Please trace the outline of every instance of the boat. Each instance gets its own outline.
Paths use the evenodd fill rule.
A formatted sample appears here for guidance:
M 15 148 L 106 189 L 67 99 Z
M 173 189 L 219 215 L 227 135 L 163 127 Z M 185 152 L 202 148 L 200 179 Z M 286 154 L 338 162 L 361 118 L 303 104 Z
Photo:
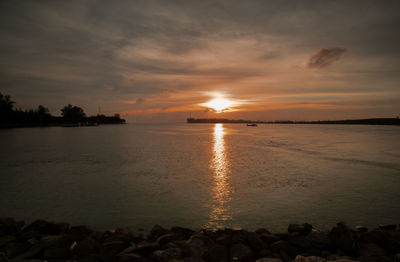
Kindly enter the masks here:
M 257 124 L 255 123 L 247 123 L 247 126 L 250 126 L 257 127 Z

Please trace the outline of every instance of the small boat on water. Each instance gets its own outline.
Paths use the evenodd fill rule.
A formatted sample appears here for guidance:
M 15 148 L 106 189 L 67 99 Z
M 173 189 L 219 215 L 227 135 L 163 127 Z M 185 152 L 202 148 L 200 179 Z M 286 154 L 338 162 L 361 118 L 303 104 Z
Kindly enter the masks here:
M 257 124 L 255 123 L 247 123 L 247 126 L 250 126 L 257 127 Z

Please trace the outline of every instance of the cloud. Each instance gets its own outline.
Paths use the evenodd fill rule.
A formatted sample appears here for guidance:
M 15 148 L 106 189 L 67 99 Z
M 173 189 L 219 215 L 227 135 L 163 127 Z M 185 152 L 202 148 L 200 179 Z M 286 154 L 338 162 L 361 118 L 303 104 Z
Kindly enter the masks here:
M 334 62 L 340 59 L 347 50 L 346 48 L 338 47 L 335 47 L 331 48 L 322 48 L 315 54 L 311 57 L 308 66 L 311 68 L 322 68 L 326 67 L 330 65 Z

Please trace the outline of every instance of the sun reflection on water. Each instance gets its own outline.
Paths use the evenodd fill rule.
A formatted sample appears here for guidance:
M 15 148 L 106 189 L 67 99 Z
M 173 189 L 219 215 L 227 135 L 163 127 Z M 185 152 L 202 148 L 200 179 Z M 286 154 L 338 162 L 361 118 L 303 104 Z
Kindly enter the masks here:
M 224 138 L 225 133 L 224 129 L 223 124 L 215 124 L 213 136 L 214 136 L 214 143 L 212 155 L 211 168 L 213 171 L 212 202 L 212 212 L 211 210 L 208 226 L 215 228 L 221 228 L 225 227 L 227 222 L 232 220 L 232 217 L 230 213 L 230 206 L 232 189 L 229 180 L 229 161 L 226 155 L 225 143 Z

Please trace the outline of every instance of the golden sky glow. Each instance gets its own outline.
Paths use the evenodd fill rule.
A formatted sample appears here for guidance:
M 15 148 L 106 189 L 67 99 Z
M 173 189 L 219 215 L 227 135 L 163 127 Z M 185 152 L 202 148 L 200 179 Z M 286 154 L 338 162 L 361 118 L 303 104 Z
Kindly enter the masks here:
M 398 1 L 377 1 L 373 5 L 368 1 L 303 1 L 289 6 L 283 1 L 191 1 L 153 1 L 111 3 L 107 1 L 77 3 L 73 1 L 25 1 L 18 4 L 3 4 L 0 13 L 3 20 L 0 26 L 0 60 L 4 64 L 0 81 L 2 93 L 11 95 L 17 103 L 16 108 L 34 108 L 43 103 L 54 114 L 60 114 L 60 108 L 68 103 L 82 107 L 87 114 L 108 114 L 119 113 L 129 121 L 184 121 L 189 114 L 201 118 L 217 117 L 256 120 L 307 120 L 376 117 L 394 117 L 400 113 L 400 71 L 398 21 L 400 17 Z
M 233 103 L 233 102 L 223 98 L 216 98 L 204 104 L 208 107 L 215 110 L 215 111 L 219 113 L 229 108 Z

